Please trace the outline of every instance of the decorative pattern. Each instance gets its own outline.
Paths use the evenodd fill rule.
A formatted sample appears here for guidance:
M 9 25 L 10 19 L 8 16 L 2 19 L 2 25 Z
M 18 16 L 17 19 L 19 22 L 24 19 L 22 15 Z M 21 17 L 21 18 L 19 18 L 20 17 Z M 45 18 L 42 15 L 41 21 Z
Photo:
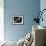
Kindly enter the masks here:
M 46 9 L 42 9 L 44 10 L 38 12 L 37 16 L 35 17 L 33 21 L 36 21 L 36 23 L 40 23 L 40 18 L 42 21 L 43 22 L 44 21 L 42 16 L 44 12 Z
M 31 33 L 29 32 L 26 36 L 26 38 L 25 38 L 23 46 L 31 46 L 31 45 L 33 42 L 33 37 Z

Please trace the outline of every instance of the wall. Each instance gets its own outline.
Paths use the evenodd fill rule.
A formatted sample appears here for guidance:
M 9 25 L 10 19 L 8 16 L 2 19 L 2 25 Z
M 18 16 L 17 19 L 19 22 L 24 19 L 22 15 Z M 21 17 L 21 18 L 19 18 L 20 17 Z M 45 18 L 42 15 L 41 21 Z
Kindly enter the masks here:
M 0 42 L 4 41 L 4 0 L 0 0 Z
M 43 12 L 42 18 L 43 16 L 43 23 L 41 20 L 40 25 L 45 26 L 46 26 L 46 19 L 45 21 L 46 17 L 46 10 Z M 46 9 L 46 4 L 46 0 L 41 0 L 40 3 L 40 7 L 41 11 L 44 9 Z
M 46 11 L 45 10 L 42 16 L 44 20 L 43 20 L 43 22 L 42 21 L 40 21 L 40 25 L 42 25 L 43 26 L 46 27 Z M 40 10 L 46 9 L 46 0 L 40 0 Z M 46 44 L 46 40 L 45 40 L 45 44 Z M 46 35 L 45 35 L 46 36 Z M 46 38 L 46 37 L 45 38 Z
M 5 40 L 10 41 L 17 41 L 21 38 L 25 36 L 30 30 L 31 32 L 32 25 L 32 21 L 35 16 L 36 18 L 36 14 L 35 13 L 39 11 L 40 7 L 40 0 L 7 0 L 3 1 L 5 2 L 4 6 L 5 4 L 4 9 L 4 30 Z M 12 17 L 14 14 L 15 16 L 18 15 L 24 15 L 24 25 L 13 25 L 12 22 Z

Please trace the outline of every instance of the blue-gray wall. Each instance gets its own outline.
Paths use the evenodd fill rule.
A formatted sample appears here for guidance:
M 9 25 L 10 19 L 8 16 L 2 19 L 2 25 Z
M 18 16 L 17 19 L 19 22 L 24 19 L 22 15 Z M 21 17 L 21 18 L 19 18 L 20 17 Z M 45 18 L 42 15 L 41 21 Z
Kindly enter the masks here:
M 23 37 L 31 30 L 32 26 L 32 21 L 35 16 L 36 18 L 36 14 L 35 14 L 38 10 L 39 12 L 40 6 L 40 0 L 7 0 L 3 1 L 5 2 L 4 6 L 5 4 L 4 11 L 4 24 L 5 30 L 4 28 L 5 34 L 4 32 L 5 38 L 5 40 L 10 41 L 17 41 L 21 38 Z M 15 16 L 18 15 L 24 15 L 24 25 L 13 25 L 12 22 L 12 17 L 14 14 Z
M 43 16 L 43 23 L 41 20 L 40 25 L 41 25 L 46 27 L 46 10 L 43 12 L 42 18 Z M 46 9 L 46 4 L 46 0 L 41 0 L 40 3 L 40 10 L 43 11 L 41 10 Z
M 40 25 L 41 25 L 46 27 L 46 12 L 45 10 L 42 16 L 43 18 L 43 23 L 41 20 Z M 40 10 L 46 9 L 46 0 L 41 0 L 40 3 Z M 46 41 L 45 39 L 45 43 L 46 45 Z M 45 34 L 45 36 L 46 36 L 46 35 Z M 45 38 L 46 40 L 46 37 Z

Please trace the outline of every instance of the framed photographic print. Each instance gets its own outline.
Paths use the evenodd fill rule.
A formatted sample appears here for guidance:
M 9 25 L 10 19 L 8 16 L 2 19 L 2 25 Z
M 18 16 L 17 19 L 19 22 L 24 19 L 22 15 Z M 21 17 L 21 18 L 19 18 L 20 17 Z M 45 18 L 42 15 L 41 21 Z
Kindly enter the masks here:
M 24 24 L 24 16 L 13 16 L 13 24 Z

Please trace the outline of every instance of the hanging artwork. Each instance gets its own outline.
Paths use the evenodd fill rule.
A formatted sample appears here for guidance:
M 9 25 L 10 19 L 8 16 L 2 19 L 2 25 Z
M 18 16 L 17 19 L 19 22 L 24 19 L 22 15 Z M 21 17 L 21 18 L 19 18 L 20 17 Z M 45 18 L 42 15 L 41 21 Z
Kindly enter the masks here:
M 24 24 L 24 17 L 22 16 L 13 16 L 13 24 Z

